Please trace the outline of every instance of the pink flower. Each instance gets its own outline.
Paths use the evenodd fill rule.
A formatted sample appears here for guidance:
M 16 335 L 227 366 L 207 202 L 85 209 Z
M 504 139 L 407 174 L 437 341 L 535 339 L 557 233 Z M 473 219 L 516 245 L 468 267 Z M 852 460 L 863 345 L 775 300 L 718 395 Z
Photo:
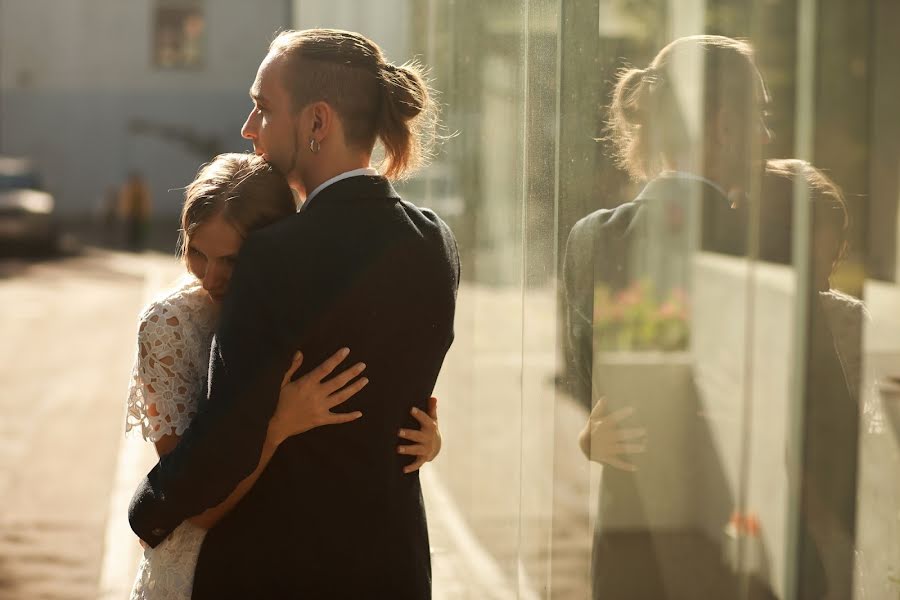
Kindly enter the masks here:
M 660 306 L 658 313 L 658 316 L 663 319 L 668 319 L 677 317 L 680 311 L 678 307 L 672 302 L 667 302 Z

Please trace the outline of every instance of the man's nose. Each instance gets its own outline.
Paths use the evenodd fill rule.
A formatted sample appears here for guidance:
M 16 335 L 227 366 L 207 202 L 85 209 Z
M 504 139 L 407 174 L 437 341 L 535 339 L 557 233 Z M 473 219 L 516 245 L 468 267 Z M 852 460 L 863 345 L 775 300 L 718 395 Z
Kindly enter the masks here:
M 243 138 L 252 140 L 257 137 L 257 131 L 255 115 L 257 111 L 251 110 L 241 130 L 241 134 Z
M 773 131 L 767 125 L 763 124 L 761 128 L 761 142 L 764 146 L 772 143 L 775 139 L 775 135 Z

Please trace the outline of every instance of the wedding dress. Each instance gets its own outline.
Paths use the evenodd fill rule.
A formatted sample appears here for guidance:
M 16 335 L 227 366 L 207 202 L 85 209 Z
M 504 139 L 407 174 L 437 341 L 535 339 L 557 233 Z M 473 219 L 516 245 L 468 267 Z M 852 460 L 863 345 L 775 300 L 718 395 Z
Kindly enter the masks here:
M 205 393 L 211 341 L 215 322 L 215 309 L 208 296 L 196 280 L 191 280 L 151 302 L 141 313 L 138 331 L 138 348 L 128 392 L 126 426 L 126 432 L 139 429 L 145 441 L 156 442 L 166 435 L 180 435 L 186 430 L 195 414 L 199 397 Z M 131 600 L 188 600 L 191 596 L 195 567 L 206 530 L 185 521 L 165 540 L 154 548 L 145 548 L 131 593 Z

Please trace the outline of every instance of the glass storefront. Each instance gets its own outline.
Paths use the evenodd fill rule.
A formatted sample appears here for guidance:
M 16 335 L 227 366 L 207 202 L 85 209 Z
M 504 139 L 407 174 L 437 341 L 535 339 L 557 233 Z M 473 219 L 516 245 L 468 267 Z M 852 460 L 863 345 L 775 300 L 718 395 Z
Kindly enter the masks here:
M 433 161 L 397 188 L 407 200 L 436 210 L 457 236 L 462 270 L 453 343 L 436 388 L 444 447 L 438 459 L 421 470 L 436 570 L 453 561 L 452 588 L 435 588 L 435 598 L 898 600 L 900 594 L 900 0 L 258 0 L 0 1 L 0 151 L 34 160 L 61 213 L 107 249 L 45 271 L 0 257 L 8 297 L 22 298 L 35 322 L 50 313 L 17 287 L 30 273 L 58 297 L 64 268 L 109 291 L 125 280 L 148 288 L 173 261 L 184 186 L 213 154 L 251 149 L 239 130 L 252 105 L 246 93 L 276 29 L 325 26 L 359 31 L 376 41 L 395 64 L 416 58 L 427 66 L 443 114 Z M 47 342 L 22 331 L 7 344 L 17 358 L 23 338 L 40 350 L 25 394 L 6 394 L 29 408 L 6 408 L 8 446 L 6 466 L 27 463 L 18 452 L 44 416 L 56 412 L 32 398 L 46 370 L 44 351 L 60 336 L 47 325 Z M 149 254 L 125 255 L 116 214 L 120 185 L 131 172 L 144 174 L 155 201 Z M 0 597 L 6 581 L 37 582 L 31 549 L 15 577 L 6 575 L 12 541 L 0 550 Z M 109 318 L 131 336 L 140 293 L 132 290 Z M 76 310 L 97 305 L 87 285 L 77 288 Z M 112 390 L 112 361 L 96 380 Z M 10 511 L 0 514 L 0 526 L 15 521 Z
M 897 271 L 898 122 L 892 108 L 900 98 L 895 6 L 888 1 L 786 0 L 419 1 L 411 14 L 413 51 L 429 66 L 444 109 L 445 139 L 432 166 L 405 188 L 446 217 L 459 239 L 465 280 L 460 293 L 456 340 L 438 387 L 448 448 L 435 467 L 503 585 L 521 598 L 894 598 L 900 590 L 900 491 L 896 376 L 900 371 Z

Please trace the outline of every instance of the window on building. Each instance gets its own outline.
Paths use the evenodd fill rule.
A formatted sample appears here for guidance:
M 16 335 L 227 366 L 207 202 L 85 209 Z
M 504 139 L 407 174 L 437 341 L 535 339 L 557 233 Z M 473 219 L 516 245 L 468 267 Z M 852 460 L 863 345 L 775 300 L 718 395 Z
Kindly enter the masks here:
M 202 0 L 157 0 L 155 9 L 153 51 L 154 63 L 156 67 L 166 69 L 192 69 L 201 67 L 204 63 L 206 26 Z

